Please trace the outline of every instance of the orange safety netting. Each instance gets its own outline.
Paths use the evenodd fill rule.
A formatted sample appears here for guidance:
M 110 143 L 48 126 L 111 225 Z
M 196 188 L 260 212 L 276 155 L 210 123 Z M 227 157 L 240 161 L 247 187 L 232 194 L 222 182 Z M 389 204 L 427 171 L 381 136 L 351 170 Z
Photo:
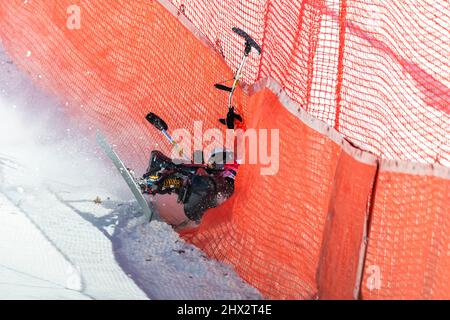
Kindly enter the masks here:
M 199 229 L 186 238 L 217 258 L 232 263 L 245 279 L 261 290 L 266 297 L 277 298 L 315 298 L 318 294 L 318 280 L 322 297 L 343 297 L 351 299 L 357 275 L 366 209 L 376 167 L 375 157 L 365 154 L 365 163 L 355 160 L 343 150 L 342 141 L 328 137 L 326 126 L 314 128 L 318 124 L 305 115 L 302 121 L 287 110 L 273 92 L 266 88 L 250 97 L 249 104 L 254 113 L 252 122 L 247 125 L 253 128 L 280 129 L 280 171 L 275 175 L 261 176 L 260 165 L 241 165 L 235 194 L 226 206 L 207 213 Z M 356 156 L 357 151 L 348 147 L 347 151 Z M 293 142 L 291 137 L 303 137 Z M 320 278 L 316 277 L 320 269 Z
M 307 111 L 337 129 L 358 146 L 385 158 L 410 160 L 429 163 L 440 163 L 450 167 L 450 46 L 450 6 L 448 1 L 420 0 L 403 1 L 391 0 L 376 2 L 369 0 L 307 0 L 286 2 L 282 0 L 218 1 L 172 0 L 173 4 L 183 12 L 201 32 L 205 34 L 218 51 L 223 53 L 228 64 L 234 68 L 239 64 L 241 52 L 241 43 L 234 37 L 231 27 L 238 26 L 246 29 L 263 48 L 261 57 L 252 57 L 245 71 L 245 79 L 250 83 L 269 76 L 277 80 L 286 92 Z
M 422 172 L 428 176 L 412 174 L 417 168 L 411 169 L 412 165 L 404 164 L 407 170 L 403 172 L 397 172 L 395 163 L 382 163 L 377 182 L 376 193 L 370 227 L 370 239 L 368 243 L 365 275 L 362 288 L 362 297 L 366 299 L 435 299 L 450 298 L 449 288 L 450 278 L 450 214 L 449 205 L 450 185 L 448 177 L 431 176 L 431 172 Z M 381 272 L 381 282 L 378 288 L 374 288 L 373 277 L 376 272 Z
M 184 128 L 192 132 L 195 120 L 203 120 L 203 130 L 214 127 L 226 108 L 227 96 L 213 88 L 214 83 L 230 78 L 242 52 L 242 42 L 229 30 L 236 25 L 246 30 L 264 47 L 261 57 L 252 56 L 243 78 L 249 83 L 271 76 L 245 91 L 239 90 L 236 99 L 248 129 L 279 129 L 280 143 L 279 172 L 272 176 L 260 175 L 261 165 L 242 165 L 237 177 L 235 195 L 221 207 L 208 211 L 198 229 L 184 232 L 183 236 L 204 250 L 208 255 L 233 264 L 241 276 L 269 298 L 450 298 L 450 259 L 449 170 L 438 163 L 450 165 L 449 118 L 449 36 L 444 28 L 450 9 L 443 4 L 422 1 L 406 4 L 392 0 L 375 5 L 367 1 L 302 1 L 286 4 L 282 1 L 174 1 L 176 8 L 165 1 L 47 0 L 11 1 L 1 0 L 0 5 L 0 38 L 11 56 L 38 84 L 57 95 L 73 116 L 104 131 L 130 166 L 141 170 L 145 167 L 150 150 L 156 148 L 168 152 L 170 147 L 145 121 L 144 116 L 149 110 L 161 114 L 173 128 Z M 75 4 L 81 8 L 80 29 L 69 29 L 67 8 Z M 378 159 L 374 154 L 388 158 L 434 163 L 430 165 Z M 338 131 L 352 142 L 347 142 Z

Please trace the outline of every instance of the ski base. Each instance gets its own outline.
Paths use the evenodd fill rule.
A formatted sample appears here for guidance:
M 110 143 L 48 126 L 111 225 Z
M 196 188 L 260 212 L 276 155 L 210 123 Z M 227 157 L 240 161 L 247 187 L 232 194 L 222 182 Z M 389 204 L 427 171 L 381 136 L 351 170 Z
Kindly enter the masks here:
M 97 141 L 99 145 L 105 153 L 111 160 L 120 173 L 123 178 L 132 192 L 141 208 L 146 218 L 150 221 L 152 221 L 153 213 L 151 209 L 150 209 L 146 200 L 142 194 L 140 188 L 135 181 L 134 178 L 130 172 L 108 142 L 103 134 L 99 131 L 97 131 L 96 136 Z

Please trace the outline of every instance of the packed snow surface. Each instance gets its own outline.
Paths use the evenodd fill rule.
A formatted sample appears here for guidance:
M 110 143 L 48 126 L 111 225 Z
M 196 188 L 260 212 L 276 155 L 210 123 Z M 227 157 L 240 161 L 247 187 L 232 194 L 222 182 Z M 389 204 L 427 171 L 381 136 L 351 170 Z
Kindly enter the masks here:
M 207 258 L 200 250 L 184 242 L 170 226 L 160 221 L 146 222 L 125 183 L 91 137 L 82 136 L 77 130 L 77 126 L 62 110 L 59 103 L 36 88 L 14 65 L 0 47 L 0 299 L 257 299 L 261 298 L 259 293 L 239 278 L 231 267 Z

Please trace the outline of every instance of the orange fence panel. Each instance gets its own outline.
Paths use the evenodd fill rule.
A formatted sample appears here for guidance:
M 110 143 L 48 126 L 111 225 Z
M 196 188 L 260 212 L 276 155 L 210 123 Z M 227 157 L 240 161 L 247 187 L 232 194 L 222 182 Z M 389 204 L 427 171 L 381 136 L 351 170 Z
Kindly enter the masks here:
M 260 85 L 259 92 L 249 96 L 248 107 L 252 112 L 252 121 L 247 123 L 248 128 L 278 129 L 280 138 L 280 160 L 278 174 L 271 176 L 261 176 L 260 165 L 241 165 L 237 182 L 236 195 L 232 198 L 233 204 L 207 212 L 199 229 L 184 236 L 212 256 L 235 265 L 240 275 L 259 289 L 268 298 L 335 298 L 339 297 L 354 298 L 354 289 L 359 285 L 358 268 L 361 264 L 360 257 L 364 255 L 363 236 L 368 214 L 367 210 L 376 169 L 376 157 L 353 148 L 332 129 L 303 112 L 297 115 L 297 106 L 282 93 L 279 98 L 275 93 L 281 88 L 273 82 L 268 81 Z M 320 262 L 320 286 L 317 275 Z M 318 293 L 318 284 L 323 292 Z
M 367 299 L 450 299 L 449 285 L 450 281 L 450 179 L 450 170 L 443 168 L 423 167 L 408 163 L 383 161 L 381 165 L 378 177 L 370 228 L 370 232 L 364 278 L 362 285 L 362 298 Z
M 357 161 L 342 151 L 337 167 L 333 185 L 333 190 L 330 200 L 322 250 L 320 266 L 318 270 L 319 292 L 319 299 L 357 299 L 359 295 L 361 277 L 366 248 L 367 226 L 370 214 L 370 207 L 377 166 L 375 157 L 365 154 L 366 163 Z

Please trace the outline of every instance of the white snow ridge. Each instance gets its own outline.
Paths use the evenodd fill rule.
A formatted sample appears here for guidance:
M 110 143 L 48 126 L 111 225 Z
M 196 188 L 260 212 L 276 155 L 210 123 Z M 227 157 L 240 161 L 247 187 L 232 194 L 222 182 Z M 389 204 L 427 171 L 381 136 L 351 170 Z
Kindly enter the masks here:
M 184 242 L 171 227 L 161 221 L 145 222 L 137 204 L 120 176 L 92 140 L 78 136 L 75 127 L 60 109 L 59 104 L 35 88 L 16 68 L 0 48 L 0 299 L 261 299 L 261 294 L 238 277 L 232 268 L 214 260 L 207 259 L 200 250 Z

